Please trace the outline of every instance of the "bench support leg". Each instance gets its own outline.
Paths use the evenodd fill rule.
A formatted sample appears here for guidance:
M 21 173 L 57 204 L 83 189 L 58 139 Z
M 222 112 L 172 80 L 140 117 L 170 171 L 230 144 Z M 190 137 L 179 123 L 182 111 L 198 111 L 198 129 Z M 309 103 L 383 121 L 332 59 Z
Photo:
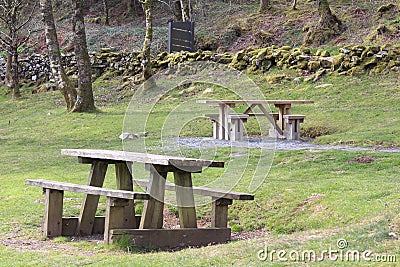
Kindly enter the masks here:
M 165 186 L 167 172 L 158 172 L 154 165 L 150 165 L 150 174 L 149 183 L 146 192 L 150 194 L 150 200 L 144 201 L 143 215 L 140 224 L 139 229 L 158 229 L 162 228 L 163 224 L 163 217 Z
M 110 241 L 110 230 L 117 229 L 122 229 L 124 228 L 125 218 L 124 219 L 125 212 L 125 208 L 130 204 L 129 201 L 130 200 L 108 197 L 107 196 L 106 207 L 105 225 L 104 234 L 104 243 L 109 245 Z
M 116 171 L 117 189 L 122 190 L 133 191 L 133 184 L 131 172 L 127 164 L 125 163 L 116 163 L 115 165 Z M 123 228 L 127 229 L 131 229 L 136 228 L 135 211 L 134 201 L 130 199 L 128 204 L 124 209 L 124 223 Z
M 179 215 L 180 223 L 180 228 L 197 228 L 196 212 L 195 209 L 194 198 L 192 184 L 191 173 L 187 172 L 174 172 L 174 179 L 176 192 L 176 196 Z
M 300 140 L 300 123 L 304 121 L 297 119 L 296 119 L 287 120 L 286 125 L 285 135 L 288 140 Z
M 242 120 L 240 119 L 232 119 L 231 122 L 230 136 L 230 140 L 235 141 L 242 141 L 244 138 L 244 125 Z
M 220 228 L 227 228 L 228 224 L 228 206 L 232 204 L 232 200 L 230 199 L 225 199 L 223 198 L 219 199 L 213 198 L 212 207 L 212 223 L 211 227 Z
M 83 203 L 81 209 L 77 230 L 77 235 L 91 235 L 92 233 L 95 217 L 96 212 L 98 205 L 99 200 L 99 196 L 85 194 Z M 88 185 L 98 187 L 102 187 L 107 169 L 108 164 L 106 162 L 98 161 L 93 161 L 91 167 Z
M 62 191 L 51 189 L 45 189 L 46 199 L 46 215 L 44 223 L 44 232 L 47 237 L 54 237 L 62 235 L 62 221 L 63 203 L 63 199 L 64 191 Z
M 219 139 L 219 129 L 218 125 L 219 125 L 217 121 L 215 120 L 212 121 L 213 127 L 213 138 L 215 139 Z

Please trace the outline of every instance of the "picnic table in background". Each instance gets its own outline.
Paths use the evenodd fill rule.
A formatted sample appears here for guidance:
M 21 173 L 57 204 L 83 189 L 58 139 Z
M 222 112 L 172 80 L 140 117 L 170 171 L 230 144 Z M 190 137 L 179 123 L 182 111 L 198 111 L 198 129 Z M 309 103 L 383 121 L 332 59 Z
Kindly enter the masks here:
M 219 111 L 218 114 L 205 114 L 205 116 L 211 119 L 214 124 L 214 128 L 213 137 L 217 139 L 226 140 L 232 140 L 239 141 L 243 139 L 243 122 L 246 122 L 248 117 L 257 116 L 262 116 L 267 118 L 271 123 L 275 132 L 281 137 L 284 137 L 288 139 L 299 139 L 299 134 L 293 135 L 295 133 L 300 130 L 300 122 L 304 122 L 305 115 L 292 115 L 292 105 L 296 104 L 310 104 L 315 102 L 308 100 L 196 100 L 197 103 L 213 105 L 219 107 Z M 242 114 L 232 114 L 230 109 L 240 104 L 249 106 Z M 268 105 L 273 105 L 278 108 L 278 113 L 272 113 L 267 110 L 269 110 Z M 287 127 L 290 127 L 292 131 L 284 132 Z M 256 113 L 254 109 L 258 108 L 262 113 Z
M 192 187 L 192 173 L 201 173 L 205 167 L 224 168 L 224 162 L 211 160 L 177 157 L 173 156 L 110 150 L 64 149 L 60 153 L 69 156 L 76 156 L 80 163 L 92 164 L 87 185 L 83 185 L 44 180 L 27 180 L 25 184 L 43 187 L 46 193 L 46 213 L 44 229 L 46 236 L 77 235 L 89 235 L 99 233 L 104 233 L 104 243 L 111 243 L 119 238 L 128 236 L 135 245 L 141 247 L 159 247 L 168 248 L 182 246 L 195 246 L 226 242 L 230 239 L 230 230 L 227 226 L 228 206 L 232 204 L 232 200 L 251 200 L 255 197 L 249 194 L 225 191 L 201 187 Z M 180 229 L 162 229 L 163 225 L 164 195 L 165 190 L 175 190 L 180 223 Z M 194 194 L 198 194 L 211 197 L 212 209 L 212 227 L 197 229 L 197 224 Z M 62 218 L 63 191 L 68 191 L 84 193 L 84 198 L 78 218 Z M 149 180 L 134 180 L 130 168 L 133 162 L 143 163 L 150 173 Z M 102 188 L 109 164 L 115 164 L 117 190 Z M 99 218 L 96 214 L 100 196 L 107 196 L 105 218 Z M 135 215 L 134 202 L 135 198 L 145 200 L 142 216 Z M 133 192 L 134 181 L 137 185 L 146 186 L 146 193 Z M 166 183 L 167 173 L 173 173 L 175 183 Z

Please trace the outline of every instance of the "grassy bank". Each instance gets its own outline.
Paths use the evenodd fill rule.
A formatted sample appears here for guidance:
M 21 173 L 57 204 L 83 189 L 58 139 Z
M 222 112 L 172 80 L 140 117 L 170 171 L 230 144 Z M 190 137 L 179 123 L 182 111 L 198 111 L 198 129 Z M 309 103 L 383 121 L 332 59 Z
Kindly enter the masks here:
M 49 179 L 85 184 L 89 170 L 87 165 L 77 163 L 75 158 L 60 155 L 60 148 L 75 148 L 123 149 L 118 136 L 121 132 L 125 112 L 129 99 L 123 99 L 118 103 L 104 102 L 98 112 L 83 114 L 67 114 L 63 107 L 60 94 L 55 92 L 32 95 L 25 94 L 21 100 L 13 101 L 1 91 L 0 96 L 0 200 L 0 266 L 71 266 L 89 264 L 97 266 L 121 266 L 232 265 L 255 266 L 261 264 L 273 264 L 268 260 L 262 262 L 257 259 L 257 252 L 265 248 L 303 251 L 314 250 L 318 253 L 331 247 L 335 250 L 337 239 L 346 239 L 349 249 L 364 251 L 368 249 L 376 254 L 399 255 L 399 241 L 393 237 L 400 229 L 399 207 L 400 154 L 369 151 L 308 150 L 290 151 L 276 151 L 272 166 L 263 184 L 256 192 L 254 202 L 236 203 L 230 209 L 230 225 L 239 225 L 246 233 L 259 228 L 271 234 L 259 238 L 197 249 L 185 249 L 180 251 L 154 253 L 126 252 L 94 242 L 63 239 L 43 240 L 40 232 L 44 211 L 44 204 L 40 189 L 24 186 L 24 179 Z M 399 145 L 399 81 L 397 76 L 353 77 L 327 76 L 317 83 L 293 83 L 296 73 L 275 71 L 267 75 L 285 75 L 289 77 L 280 83 L 270 84 L 266 82 L 266 77 L 261 75 L 251 76 L 269 99 L 312 99 L 316 104 L 293 106 L 294 112 L 307 115 L 303 128 L 314 135 L 320 135 L 313 141 L 319 143 L 393 147 Z M 76 215 L 82 195 L 67 194 L 65 216 Z M 185 134 L 190 136 L 207 135 L 211 127 L 205 124 L 192 132 L 188 130 Z M 338 262 L 328 260 L 326 256 L 324 261 L 310 264 L 317 266 L 335 266 Z M 113 187 L 114 178 L 112 169 L 106 179 L 107 186 Z M 102 94 L 106 93 L 107 84 L 97 82 L 96 87 Z M 203 89 L 199 87 L 186 97 L 198 98 Z M 202 208 L 198 216 L 206 219 L 208 208 Z M 246 187 L 239 183 L 237 190 L 246 191 Z M 360 261 L 357 265 L 368 266 L 370 262 Z M 362 163 L 362 158 L 370 159 L 371 163 Z M 216 171 L 209 170 L 209 176 L 216 175 Z M 255 159 L 251 158 L 249 164 L 256 164 Z M 243 180 L 250 179 L 249 174 L 245 174 Z M 158 137 L 149 135 L 149 141 Z M 353 263 L 339 262 L 344 265 Z

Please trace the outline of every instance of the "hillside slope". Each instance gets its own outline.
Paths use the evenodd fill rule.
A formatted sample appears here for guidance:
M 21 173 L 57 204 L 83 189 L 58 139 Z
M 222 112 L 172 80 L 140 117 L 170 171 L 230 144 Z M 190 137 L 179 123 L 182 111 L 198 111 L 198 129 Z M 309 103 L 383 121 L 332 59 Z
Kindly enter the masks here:
M 237 51 L 252 46 L 262 46 L 279 45 L 300 46 L 309 27 L 318 20 L 317 6 L 316 1 L 298 1 L 297 10 L 292 10 L 291 5 L 285 1 L 272 1 L 272 8 L 261 15 L 258 11 L 258 1 L 253 0 L 244 2 L 238 0 L 226 2 L 213 0 L 205 2 L 196 2 L 193 7 L 194 13 L 196 40 L 196 48 L 204 50 Z M 400 38 L 400 20 L 399 9 L 400 1 L 396 0 L 388 1 L 377 0 L 373 1 L 365 0 L 356 0 L 352 1 L 330 1 L 332 11 L 347 27 L 346 32 L 330 41 L 327 45 L 331 46 L 355 44 L 397 43 Z M 91 1 L 86 1 L 86 21 L 89 50 L 96 51 L 104 47 L 114 47 L 119 50 L 130 51 L 140 49 L 144 38 L 144 14 L 139 5 L 133 14 L 128 14 L 125 1 L 110 0 L 110 26 L 102 25 L 103 10 L 102 1 Z M 157 2 L 155 6 L 154 17 L 154 41 L 153 46 L 154 52 L 161 52 L 166 50 L 167 44 L 167 21 L 175 19 L 167 5 Z M 63 2 L 55 8 L 58 21 L 59 38 L 63 50 L 68 51 L 73 49 L 70 18 L 71 18 L 70 7 Z M 37 51 L 45 49 L 44 40 L 39 30 L 38 34 L 32 41 L 39 44 Z M 40 17 L 33 21 L 40 30 Z

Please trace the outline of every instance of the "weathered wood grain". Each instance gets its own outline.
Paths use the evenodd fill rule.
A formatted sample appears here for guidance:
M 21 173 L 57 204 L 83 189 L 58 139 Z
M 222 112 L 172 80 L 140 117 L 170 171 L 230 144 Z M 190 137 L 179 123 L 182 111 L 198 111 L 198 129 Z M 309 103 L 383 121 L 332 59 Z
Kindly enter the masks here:
M 62 190 L 48 189 L 48 187 L 45 191 L 46 197 L 46 213 L 44 224 L 44 231 L 45 235 L 49 237 L 54 237 L 62 235 L 62 221 L 63 203 L 63 199 L 64 193 Z
M 126 199 L 141 199 L 145 200 L 149 199 L 149 195 L 145 193 L 141 192 L 134 192 L 122 190 L 110 189 L 106 188 L 102 188 L 91 186 L 75 184 L 46 180 L 26 180 L 25 184 L 35 186 L 52 189 L 63 191 L 69 191 L 73 192 L 84 193 L 109 197 L 121 198 Z
M 217 198 L 223 198 L 235 200 L 254 200 L 254 195 L 246 193 L 236 192 L 227 191 L 214 189 L 203 187 L 192 187 L 193 189 L 193 193 L 195 194 Z M 147 186 L 149 181 L 147 180 L 135 179 L 133 180 L 134 184 L 145 187 Z M 175 191 L 175 185 L 167 182 L 165 185 L 165 190 Z
M 191 173 L 183 172 L 174 172 L 174 177 L 176 196 L 177 203 L 180 223 L 180 228 L 197 228 L 196 212 L 195 207 L 192 183 Z
M 71 156 L 75 156 L 83 158 L 89 158 L 103 160 L 112 160 L 130 162 L 134 162 L 154 164 L 163 165 L 186 166 L 215 167 L 224 167 L 224 162 L 210 160 L 178 157 L 165 155 L 148 154 L 148 153 L 129 152 L 112 150 L 101 150 L 79 149 L 62 149 L 60 154 Z
M 195 229 L 186 228 L 184 229 L 143 229 L 139 230 L 119 229 L 111 230 L 110 235 L 111 243 L 116 242 L 119 238 L 128 236 L 133 246 L 138 247 L 152 247 L 166 249 L 191 246 L 203 246 L 220 243 L 225 243 L 230 240 L 231 232 L 230 228 L 193 228 Z

